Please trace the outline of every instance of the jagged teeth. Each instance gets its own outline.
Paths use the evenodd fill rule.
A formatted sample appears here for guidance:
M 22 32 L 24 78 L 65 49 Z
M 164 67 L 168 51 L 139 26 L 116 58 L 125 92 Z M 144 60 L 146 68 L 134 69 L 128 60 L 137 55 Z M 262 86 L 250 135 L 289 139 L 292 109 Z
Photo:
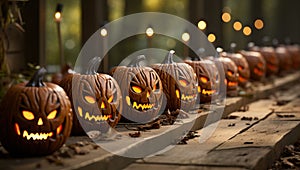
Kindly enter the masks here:
M 27 138 L 27 140 L 30 140 L 32 138 L 34 140 L 46 140 L 47 138 L 52 136 L 53 134 L 52 132 L 46 133 L 32 133 L 28 134 L 28 133 L 25 129 L 23 133 L 23 138 Z
M 215 90 L 209 90 L 203 89 L 202 92 L 202 94 L 207 95 L 211 95 L 215 93 Z
M 132 107 L 138 110 L 139 109 L 141 108 L 142 110 L 149 109 L 153 108 L 154 106 L 154 104 L 137 104 L 137 102 L 133 102 L 133 106 Z
M 195 95 L 190 95 L 184 96 L 186 95 L 182 94 L 181 99 L 184 100 L 189 100 L 195 98 Z
M 93 115 L 90 115 L 89 112 L 86 112 L 85 117 L 83 117 L 87 120 L 92 121 L 90 120 L 99 121 L 105 121 L 107 120 L 112 116 L 108 115 L 95 115 L 97 116 Z

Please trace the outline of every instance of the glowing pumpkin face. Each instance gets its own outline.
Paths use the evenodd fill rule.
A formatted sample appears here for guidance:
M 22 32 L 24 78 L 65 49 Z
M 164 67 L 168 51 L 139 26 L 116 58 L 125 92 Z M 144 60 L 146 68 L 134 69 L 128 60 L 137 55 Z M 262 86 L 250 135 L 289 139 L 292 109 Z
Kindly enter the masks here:
M 279 60 L 275 52 L 275 49 L 272 47 L 254 47 L 250 49 L 253 51 L 260 52 L 264 59 L 265 59 L 266 63 L 266 76 L 275 75 L 278 73 L 279 69 Z
M 261 53 L 253 51 L 240 51 L 240 52 L 246 59 L 249 65 L 250 69 L 250 78 L 253 80 L 259 81 L 263 79 L 265 77 L 266 71 L 266 63 Z
M 249 66 L 247 61 L 241 54 L 237 53 L 231 53 L 223 52 L 220 54 L 222 57 L 226 57 L 231 59 L 236 65 L 238 69 L 239 76 L 238 81 L 238 85 L 242 86 L 240 87 L 245 87 L 249 80 L 250 76 L 250 71 Z
M 279 72 L 282 73 L 290 71 L 293 67 L 293 62 L 292 57 L 288 51 L 284 46 L 280 46 L 276 48 L 275 47 L 275 51 L 277 56 L 279 60 Z
M 219 84 L 219 83 L 218 77 L 217 76 L 213 74 L 218 73 L 218 71 L 213 62 L 209 60 L 193 61 L 189 60 L 185 60 L 185 62 L 191 66 L 194 70 L 197 76 L 198 80 L 198 85 L 197 89 L 198 93 L 198 97 L 197 101 L 200 101 L 200 103 L 204 103 L 211 102 L 212 96 L 216 93 L 216 89 Z
M 196 74 L 191 66 L 185 63 L 177 63 L 173 61 L 173 56 L 175 52 L 172 49 L 166 57 L 164 62 L 161 64 L 155 64 L 151 66 L 158 74 L 162 81 L 163 89 L 167 99 L 167 105 L 165 110 L 176 111 L 177 109 L 181 109 L 187 111 L 188 111 L 194 107 L 196 102 L 197 96 L 198 83 Z
M 54 152 L 62 146 L 71 132 L 72 122 L 72 118 L 70 102 L 63 89 L 57 85 L 50 83 L 43 83 L 40 77 L 45 73 L 45 69 L 40 69 L 35 75 L 33 79 L 27 84 L 22 83 L 11 87 L 8 91 L 1 104 L 1 113 L 0 117 L 1 125 L 1 141 L 3 146 L 12 154 L 25 155 L 45 155 Z
M 238 69 L 236 65 L 232 60 L 228 58 L 221 57 L 217 59 L 223 64 L 224 74 L 225 72 L 225 77 L 224 82 L 227 88 L 227 96 L 235 96 L 237 95 L 238 79 L 239 78 Z
M 129 66 L 119 66 L 114 68 L 111 73 L 116 80 L 120 85 L 121 90 L 124 97 L 123 102 L 123 109 L 122 116 L 125 118 L 124 121 L 131 121 L 135 122 L 144 123 L 151 121 L 157 117 L 162 104 L 162 86 L 160 78 L 157 74 L 152 68 L 148 67 L 140 66 L 140 61 L 145 60 L 145 56 L 138 56 L 136 60 L 132 61 Z
M 122 97 L 120 89 L 117 83 L 110 75 L 104 74 L 99 74 L 92 70 L 86 74 L 77 74 L 69 75 L 59 84 L 64 88 L 68 95 L 71 99 L 73 111 L 76 115 L 74 121 L 74 127 L 72 131 L 73 134 L 84 134 L 84 132 L 96 131 L 101 133 L 105 133 L 111 128 L 115 127 L 119 121 L 121 117 L 120 113 L 122 109 Z M 94 64 L 98 62 L 95 60 Z

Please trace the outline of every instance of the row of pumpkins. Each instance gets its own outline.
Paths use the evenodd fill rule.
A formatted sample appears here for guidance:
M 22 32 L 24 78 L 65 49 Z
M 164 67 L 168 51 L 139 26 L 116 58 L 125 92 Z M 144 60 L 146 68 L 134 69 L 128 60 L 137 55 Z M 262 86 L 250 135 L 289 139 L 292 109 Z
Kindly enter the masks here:
M 207 59 L 191 60 L 185 60 L 185 63 L 177 63 L 173 61 L 174 51 L 169 52 L 162 64 L 155 64 L 150 67 L 140 66 L 141 61 L 146 57 L 139 56 L 127 66 L 119 66 L 112 69 L 111 75 L 97 73 L 97 67 L 101 61 L 99 57 L 93 58 L 89 63 L 89 68 L 85 74 L 74 73 L 65 75 L 58 85 L 53 83 L 43 82 L 43 75 L 47 72 L 43 68 L 37 71 L 29 82 L 12 86 L 2 100 L 0 107 L 0 137 L 2 145 L 13 155 L 43 155 L 52 153 L 62 146 L 71 132 L 78 135 L 90 131 L 97 130 L 103 133 L 116 126 L 122 116 L 122 120 L 143 123 L 151 121 L 159 115 L 162 109 L 170 111 L 174 114 L 177 109 L 188 111 L 198 103 L 211 102 L 213 96 L 218 94 L 218 86 L 227 85 L 227 95 L 232 96 L 236 95 L 238 86 L 245 87 L 250 79 L 257 81 L 262 80 L 264 77 L 300 68 L 300 46 L 295 46 L 263 47 L 253 47 L 249 50 L 236 53 L 230 52 L 220 52 L 220 58 L 207 57 Z M 222 63 L 225 75 L 224 82 L 219 82 L 218 68 L 213 64 L 217 61 Z

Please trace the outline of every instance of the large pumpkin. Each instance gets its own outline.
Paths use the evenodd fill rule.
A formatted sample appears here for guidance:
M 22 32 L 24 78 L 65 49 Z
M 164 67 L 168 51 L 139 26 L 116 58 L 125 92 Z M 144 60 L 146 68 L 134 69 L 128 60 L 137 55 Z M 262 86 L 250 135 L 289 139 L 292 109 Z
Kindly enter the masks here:
M 242 55 L 238 53 L 227 52 L 223 52 L 219 54 L 223 57 L 225 57 L 230 58 L 236 65 L 238 69 L 239 76 L 238 81 L 238 85 L 242 87 L 245 87 L 247 84 L 249 80 L 250 76 L 250 71 L 249 66 L 247 61 Z
M 122 108 L 122 97 L 120 89 L 117 83 L 114 78 L 107 74 L 101 74 L 96 72 L 100 62 L 102 60 L 98 57 L 94 57 L 89 63 L 89 68 L 86 74 L 71 74 L 67 76 L 61 81 L 60 85 L 63 87 L 70 98 L 72 103 L 73 113 L 76 115 L 74 119 L 74 125 L 72 130 L 72 134 L 77 135 L 81 135 L 85 133 L 94 132 L 102 134 L 108 132 L 109 128 L 114 128 L 122 116 L 120 115 Z
M 171 50 L 167 55 L 163 63 L 159 64 L 155 64 L 151 66 L 158 74 L 162 81 L 164 93 L 166 95 L 167 103 L 165 110 L 168 110 L 172 112 L 176 111 L 177 109 L 181 109 L 185 111 L 189 111 L 190 109 L 194 108 L 197 98 L 197 93 L 198 83 L 196 74 L 191 66 L 185 63 L 177 63 L 173 61 L 173 58 L 175 51 Z
M 279 60 L 279 71 L 280 73 L 284 73 L 290 71 L 293 67 L 293 62 L 291 54 L 289 52 L 286 47 L 283 46 L 279 46 L 275 48 L 275 51 L 277 56 Z
M 44 67 L 36 72 L 32 79 L 27 84 L 23 83 L 12 86 L 4 97 L 0 107 L 1 113 L 0 112 L 1 140 L 2 145 L 12 154 L 17 155 L 44 155 L 49 154 L 57 150 L 63 145 L 70 134 L 72 125 L 72 118 L 70 102 L 67 95 L 62 88 L 57 85 L 50 83 L 43 83 L 42 78 L 46 71 Z
M 198 85 L 197 89 L 198 93 L 198 97 L 197 101 L 200 101 L 200 103 L 204 103 L 211 102 L 212 98 L 212 97 L 216 92 L 217 87 L 218 89 L 219 82 L 215 74 L 219 72 L 218 71 L 216 67 L 212 61 L 208 60 L 203 60 L 201 59 L 199 60 L 194 61 L 190 60 L 185 60 L 185 63 L 189 64 L 194 70 L 197 76 L 198 81 Z
M 266 72 L 266 63 L 261 53 L 253 51 L 247 51 L 243 50 L 239 52 L 246 58 L 246 59 L 249 65 L 250 69 L 250 78 L 253 80 L 258 81 L 262 80 L 265 76 Z
M 224 84 L 225 82 L 226 88 L 226 92 L 227 96 L 235 96 L 237 95 L 238 81 L 239 74 L 238 73 L 238 69 L 234 62 L 231 59 L 227 58 L 221 57 L 217 59 L 222 63 L 225 75 Z
M 145 56 L 141 55 L 131 62 L 128 67 L 126 66 L 119 66 L 112 69 L 111 73 L 116 80 L 119 84 L 122 92 L 123 98 L 123 110 L 122 115 L 124 119 L 123 120 L 128 122 L 129 121 L 141 123 L 145 123 L 151 121 L 159 116 L 159 112 L 162 105 L 162 85 L 161 80 L 157 74 L 151 67 L 141 66 L 140 62 L 145 60 Z

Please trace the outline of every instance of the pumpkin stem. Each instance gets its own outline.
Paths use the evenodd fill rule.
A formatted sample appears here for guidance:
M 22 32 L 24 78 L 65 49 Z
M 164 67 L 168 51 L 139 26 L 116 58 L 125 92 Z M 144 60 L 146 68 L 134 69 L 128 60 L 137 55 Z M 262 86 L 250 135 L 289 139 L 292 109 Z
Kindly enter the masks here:
M 170 64 L 175 63 L 173 60 L 173 55 L 174 57 L 175 51 L 174 50 L 170 50 L 166 56 L 163 62 L 163 64 Z
M 86 72 L 87 75 L 92 75 L 96 74 L 101 61 L 101 58 L 96 56 L 97 57 L 92 58 L 88 63 L 88 68 Z
M 235 53 L 237 44 L 235 43 L 231 43 L 230 45 L 229 52 L 231 53 Z
M 194 58 L 194 61 L 202 61 L 203 59 L 201 58 L 205 57 L 205 49 L 203 48 L 199 48 L 197 51 L 197 57 Z
M 138 56 L 133 60 L 129 63 L 129 67 L 140 67 L 140 65 L 141 67 L 140 62 L 145 60 L 146 59 L 144 55 L 140 55 Z
M 35 73 L 31 79 L 26 85 L 26 87 L 41 87 L 45 86 L 43 82 L 43 77 L 47 72 L 45 68 L 43 67 L 41 68 L 35 72 Z

